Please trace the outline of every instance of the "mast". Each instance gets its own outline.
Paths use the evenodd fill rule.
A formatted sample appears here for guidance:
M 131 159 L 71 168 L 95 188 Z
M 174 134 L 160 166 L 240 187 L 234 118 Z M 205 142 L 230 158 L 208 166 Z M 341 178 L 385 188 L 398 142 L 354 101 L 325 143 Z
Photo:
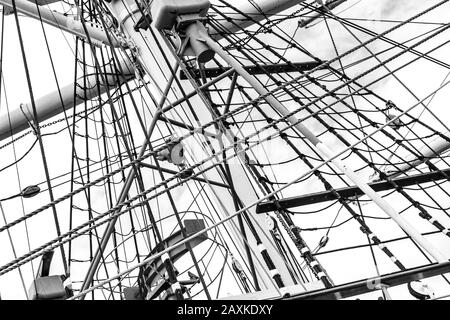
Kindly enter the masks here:
M 60 145 L 62 158 L 62 146 L 71 148 L 70 171 L 64 174 L 46 172 L 46 183 L 56 188 L 50 204 L 10 220 L 6 214 L 0 232 L 7 232 L 49 209 L 69 204 L 69 227 L 58 230 L 58 237 L 31 249 L 0 266 L 0 276 L 21 267 L 68 243 L 68 270 L 78 270 L 75 300 L 99 293 L 127 299 L 189 299 L 203 296 L 214 300 L 217 281 L 205 257 L 213 250 L 223 256 L 217 296 L 226 270 L 241 298 L 339 298 L 380 290 L 386 300 L 392 297 L 388 286 L 406 285 L 414 297 L 426 291 L 416 281 L 441 274 L 444 284 L 448 261 L 440 241 L 432 241 L 430 234 L 450 238 L 445 219 L 449 176 L 447 157 L 450 141 L 447 127 L 438 119 L 436 128 L 410 111 L 427 103 L 450 82 L 446 82 L 415 105 L 400 111 L 390 99 L 370 90 L 375 84 L 410 65 L 407 55 L 429 62 L 432 49 L 424 53 L 414 49 L 448 29 L 449 25 L 432 23 L 433 30 L 380 52 L 372 49 L 370 58 L 353 53 L 377 40 L 389 41 L 387 34 L 439 7 L 444 1 L 426 7 L 423 11 L 381 33 L 369 30 L 370 39 L 342 53 L 333 29 L 343 18 L 334 19 L 330 10 L 346 1 L 250 1 L 238 8 L 223 0 L 210 7 L 209 0 L 154 0 L 144 4 L 135 0 L 90 1 L 81 4 L 81 19 L 74 19 L 44 8 L 41 15 L 39 3 L 16 0 L 23 14 L 76 35 L 74 83 L 60 87 L 56 78 L 58 90 L 17 108 L 0 119 L 0 149 L 15 148 L 15 143 L 33 138 L 27 133 L 8 142 L 13 135 L 64 112 L 64 118 L 42 126 L 42 135 L 37 131 L 39 141 L 71 141 Z M 326 25 L 334 51 L 330 58 L 316 57 L 295 36 L 301 28 L 323 16 Z M 352 273 L 344 282 L 331 256 L 361 249 L 368 256 L 356 255 L 344 263 L 356 261 L 348 268 L 362 273 L 362 278 Z M 406 62 L 388 73 L 370 74 L 404 54 Z M 399 273 L 378 269 L 378 253 L 384 254 L 385 264 Z M 348 68 L 363 66 L 362 72 L 349 78 Z M 278 26 L 295 20 L 295 32 Z M 430 264 L 417 268 L 415 258 L 425 259 Z M 61 285 L 67 278 L 56 276 L 55 282 L 37 281 Z M 65 120 L 61 131 L 47 129 Z M 83 259 L 77 256 L 77 246 L 84 247 Z M 405 257 L 403 247 L 418 255 Z M 300 5 L 291 15 L 282 11 Z M 57 188 L 70 184 L 70 193 Z M 433 58 L 434 65 L 445 66 L 438 58 Z M 392 242 L 405 240 L 398 248 Z M 83 103 L 84 113 L 76 109 Z M 402 113 L 394 117 L 391 109 Z M 378 64 L 369 64 L 374 56 Z M 74 115 L 65 114 L 72 107 Z M 88 109 L 88 103 L 99 104 Z

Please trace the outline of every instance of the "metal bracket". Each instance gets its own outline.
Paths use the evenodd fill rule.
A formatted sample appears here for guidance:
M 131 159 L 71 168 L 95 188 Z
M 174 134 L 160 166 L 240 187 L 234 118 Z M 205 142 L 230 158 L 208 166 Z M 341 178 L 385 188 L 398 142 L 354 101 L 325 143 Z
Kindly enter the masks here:
M 207 18 L 203 17 L 198 14 L 185 14 L 187 15 L 182 15 L 178 16 L 176 20 L 177 20 L 175 27 L 174 27 L 177 32 L 184 31 L 188 25 L 189 25 L 198 21 L 203 22 L 207 20 Z

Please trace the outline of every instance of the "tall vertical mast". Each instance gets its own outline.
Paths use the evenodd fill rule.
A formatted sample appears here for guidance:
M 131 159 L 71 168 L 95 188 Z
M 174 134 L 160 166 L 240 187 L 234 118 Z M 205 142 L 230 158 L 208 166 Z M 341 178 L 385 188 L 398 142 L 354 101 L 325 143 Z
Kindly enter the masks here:
M 154 67 L 158 62 L 157 50 L 151 51 L 152 44 L 146 37 L 146 32 L 136 32 L 135 25 L 142 18 L 141 10 L 137 5 L 136 1 L 132 0 L 120 1 L 122 0 L 115 0 L 110 3 L 111 12 L 118 18 L 119 24 L 122 30 L 135 47 L 136 57 L 145 71 L 154 79 L 158 81 L 158 76 L 153 74 Z M 272 260 L 277 274 L 279 273 L 284 285 L 292 285 L 293 281 L 285 262 L 281 257 L 271 240 L 271 236 L 268 231 L 255 228 L 261 243 L 257 243 L 254 239 L 249 241 L 254 253 L 258 254 L 262 251 L 266 251 Z M 107 245 L 114 229 L 117 218 L 109 223 L 87 274 L 81 290 L 87 289 L 92 280 L 101 260 L 101 256 Z M 233 177 L 239 187 L 239 191 L 243 197 L 244 203 L 250 203 L 258 199 L 257 197 L 248 192 L 252 187 L 249 180 L 243 179 L 246 175 L 243 171 L 233 171 Z M 142 146 L 140 154 L 142 156 L 148 146 L 149 139 L 159 117 L 164 111 L 165 96 L 163 93 L 161 103 L 148 130 L 148 135 Z M 123 202 L 128 194 L 135 176 L 134 171 L 131 171 L 121 192 L 118 203 Z M 274 276 L 275 274 L 266 275 L 261 266 L 257 264 L 257 269 L 261 278 L 271 287 L 269 278 Z M 253 209 L 252 215 L 259 225 L 265 226 L 265 221 L 264 216 L 255 214 Z M 219 195 L 224 191 L 219 190 L 214 194 L 220 198 L 225 196 L 225 194 Z M 237 235 L 237 244 L 243 245 L 242 239 Z M 161 89 L 156 87 L 154 82 L 155 91 L 161 93 Z M 241 166 L 237 166 L 236 170 L 242 170 Z M 170 80 L 168 84 L 170 87 Z

